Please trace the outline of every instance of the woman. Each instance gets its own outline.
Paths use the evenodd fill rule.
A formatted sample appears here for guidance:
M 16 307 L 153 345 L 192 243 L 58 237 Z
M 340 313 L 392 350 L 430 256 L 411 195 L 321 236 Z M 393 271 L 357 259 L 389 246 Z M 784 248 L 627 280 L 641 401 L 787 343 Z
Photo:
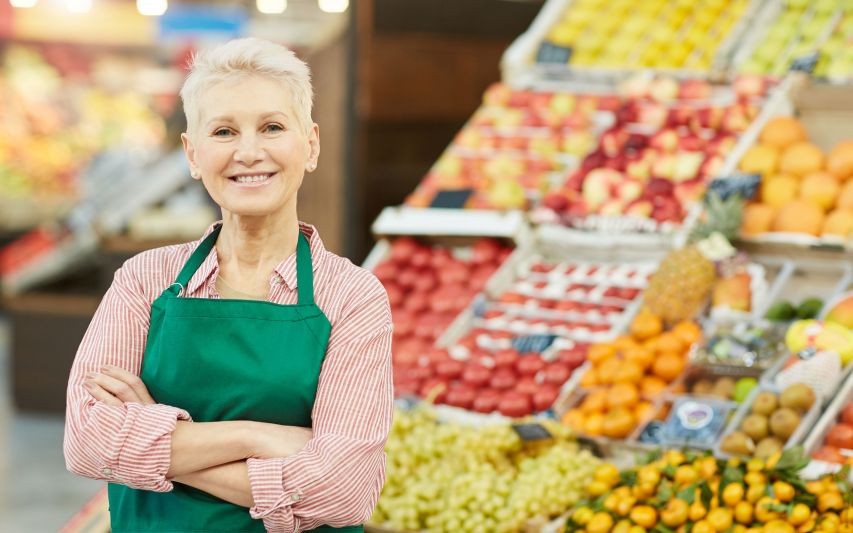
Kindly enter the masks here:
M 390 345 L 392 325 L 386 292 L 370 273 L 325 250 L 315 227 L 297 221 L 297 193 L 305 173 L 315 170 L 320 147 L 318 126 L 311 121 L 312 92 L 308 67 L 284 47 L 256 39 L 239 39 L 197 57 L 181 92 L 189 125 L 182 138 L 191 171 L 221 208 L 223 217 L 197 242 L 151 250 L 128 260 L 116 274 L 80 346 L 70 375 L 64 448 L 68 469 L 77 474 L 108 481 L 112 532 L 284 531 L 359 531 L 372 512 L 384 481 L 384 442 L 390 427 L 392 400 Z

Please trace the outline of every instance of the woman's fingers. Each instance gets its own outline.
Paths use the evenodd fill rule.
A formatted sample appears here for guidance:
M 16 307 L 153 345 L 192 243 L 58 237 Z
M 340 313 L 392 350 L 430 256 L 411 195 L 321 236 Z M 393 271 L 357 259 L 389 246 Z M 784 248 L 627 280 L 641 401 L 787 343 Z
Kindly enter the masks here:
M 148 405 L 156 403 L 150 394 L 144 383 L 139 376 L 119 367 L 113 366 L 104 366 L 101 371 L 109 377 L 114 378 L 125 383 L 131 387 L 139 399 L 140 403 Z
M 141 399 L 131 385 L 117 378 L 101 373 L 91 373 L 87 375 L 87 382 L 93 383 L 123 402 L 142 403 Z
M 122 406 L 123 402 L 111 394 L 96 383 L 90 380 L 86 380 L 83 385 L 89 393 L 96 399 L 108 405 L 115 406 Z

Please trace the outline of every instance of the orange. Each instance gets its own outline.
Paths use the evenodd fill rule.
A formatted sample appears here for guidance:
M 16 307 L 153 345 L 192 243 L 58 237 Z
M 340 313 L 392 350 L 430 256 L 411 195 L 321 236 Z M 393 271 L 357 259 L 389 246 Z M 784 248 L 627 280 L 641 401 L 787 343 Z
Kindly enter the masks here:
M 853 211 L 853 179 L 846 181 L 842 186 L 837 201 L 837 208 Z
M 669 352 L 674 353 L 682 353 L 685 347 L 683 342 L 679 336 L 671 332 L 667 332 L 660 335 L 655 346 L 656 353 L 665 353 Z
M 628 360 L 621 361 L 621 363 L 619 368 L 614 375 L 614 383 L 630 383 L 639 384 L 644 374 L 644 368 L 642 367 L 636 362 Z
M 761 201 L 766 204 L 774 208 L 778 208 L 797 198 L 800 186 L 799 179 L 795 176 L 788 174 L 775 174 L 762 180 L 760 190 Z
M 801 198 L 817 205 L 825 211 L 829 210 L 834 206 L 840 190 L 840 186 L 835 176 L 827 172 L 814 172 L 804 177 L 800 189 L 800 196 Z
M 589 368 L 581 377 L 579 383 L 580 387 L 585 388 L 590 388 L 594 387 L 599 384 L 597 372 L 595 368 Z
M 566 412 L 561 419 L 562 424 L 571 428 L 576 431 L 582 431 L 585 420 L 585 414 L 578 408 L 573 408 Z
M 784 173 L 788 173 L 798 176 L 803 176 L 821 170 L 824 165 L 824 155 L 820 148 L 809 142 L 798 142 L 789 146 L 783 151 L 779 161 L 779 170 Z
M 777 214 L 772 229 L 777 232 L 784 232 L 803 233 L 815 235 L 819 235 L 823 225 L 824 219 L 824 214 L 821 208 L 809 202 L 801 200 L 796 200 L 781 208 Z
M 605 361 L 597 368 L 597 375 L 599 383 L 604 385 L 608 385 L 613 383 L 616 375 L 622 365 L 622 361 L 616 358 L 612 358 Z
M 592 344 L 589 348 L 587 354 L 587 359 L 596 367 L 604 361 L 613 357 L 616 353 L 616 348 L 613 344 L 607 343 L 599 343 L 597 344 Z
M 827 156 L 827 170 L 841 179 L 845 180 L 853 177 L 853 140 L 843 140 L 834 146 Z
M 761 131 L 759 139 L 761 143 L 782 149 L 796 142 L 807 140 L 808 136 L 806 130 L 798 120 L 792 117 L 780 116 L 770 119 Z
M 583 413 L 603 412 L 606 408 L 608 404 L 608 393 L 607 389 L 596 389 L 587 394 L 581 403 L 579 408 Z
M 678 336 L 689 346 L 700 340 L 702 337 L 702 329 L 697 323 L 690 320 L 685 320 L 676 324 L 671 331 Z
M 636 417 L 638 422 L 643 422 L 652 418 L 653 414 L 653 407 L 651 403 L 646 401 L 642 401 L 637 404 L 634 410 Z
M 743 235 L 758 235 L 770 231 L 776 212 L 774 208 L 769 205 L 760 203 L 753 203 L 746 206 L 743 213 L 742 224 L 740 230 Z
M 635 317 L 631 324 L 630 329 L 631 334 L 638 340 L 645 340 L 660 334 L 663 328 L 663 324 L 661 318 L 649 311 L 644 309 Z
M 615 347 L 618 353 L 624 354 L 631 349 L 639 346 L 639 344 L 632 336 L 628 335 L 621 335 L 615 339 L 612 343 Z
M 604 414 L 596 412 L 597 413 L 590 413 L 586 418 L 583 428 L 583 432 L 592 436 L 598 436 L 602 435 L 602 430 L 604 418 Z
M 629 383 L 617 383 L 611 387 L 605 396 L 605 401 L 607 408 L 611 409 L 622 408 L 633 408 L 639 401 L 639 391 L 636 385 Z
M 824 222 L 822 232 L 823 235 L 836 235 L 844 237 L 850 235 L 853 230 L 853 211 L 837 209 L 827 216 Z
M 642 397 L 651 400 L 657 396 L 666 389 L 667 383 L 657 376 L 645 376 L 641 382 L 640 388 Z
M 671 382 L 681 374 L 684 369 L 685 365 L 684 359 L 680 356 L 668 353 L 666 353 L 657 357 L 653 365 L 653 373 L 662 379 L 667 382 Z
M 631 433 L 636 426 L 637 421 L 634 414 L 630 410 L 623 408 L 618 408 L 607 413 L 604 417 L 602 424 L 602 435 L 612 438 L 625 438 Z
M 642 346 L 637 345 L 637 346 L 626 351 L 624 355 L 626 361 L 636 363 L 643 370 L 649 368 L 652 364 L 654 360 L 654 356 L 652 351 L 647 349 Z
M 768 176 L 776 171 L 779 161 L 781 151 L 776 147 L 759 143 L 754 145 L 747 150 L 740 162 L 740 170 L 749 173 L 758 173 L 764 176 Z

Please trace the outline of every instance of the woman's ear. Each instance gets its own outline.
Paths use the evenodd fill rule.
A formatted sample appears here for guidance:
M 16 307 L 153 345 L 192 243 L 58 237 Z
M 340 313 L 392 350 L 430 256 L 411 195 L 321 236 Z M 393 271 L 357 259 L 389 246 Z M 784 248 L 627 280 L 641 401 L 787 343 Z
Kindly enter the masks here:
M 316 169 L 320 152 L 319 127 L 315 122 L 310 128 L 308 132 L 309 150 L 308 159 L 306 163 L 306 169 L 309 173 Z
M 202 179 L 196 161 L 196 156 L 195 149 L 188 133 L 185 132 L 181 134 L 181 138 L 186 157 L 189 164 L 191 177 L 197 180 Z

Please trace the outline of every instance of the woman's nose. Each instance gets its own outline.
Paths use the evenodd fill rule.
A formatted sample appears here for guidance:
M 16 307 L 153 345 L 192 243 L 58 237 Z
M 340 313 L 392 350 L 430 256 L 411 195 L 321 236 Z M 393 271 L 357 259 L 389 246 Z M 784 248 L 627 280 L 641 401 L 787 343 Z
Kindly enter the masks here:
M 234 154 L 234 160 L 247 165 L 253 164 L 263 159 L 264 155 L 263 149 L 261 145 L 261 139 L 254 135 L 242 135 Z

